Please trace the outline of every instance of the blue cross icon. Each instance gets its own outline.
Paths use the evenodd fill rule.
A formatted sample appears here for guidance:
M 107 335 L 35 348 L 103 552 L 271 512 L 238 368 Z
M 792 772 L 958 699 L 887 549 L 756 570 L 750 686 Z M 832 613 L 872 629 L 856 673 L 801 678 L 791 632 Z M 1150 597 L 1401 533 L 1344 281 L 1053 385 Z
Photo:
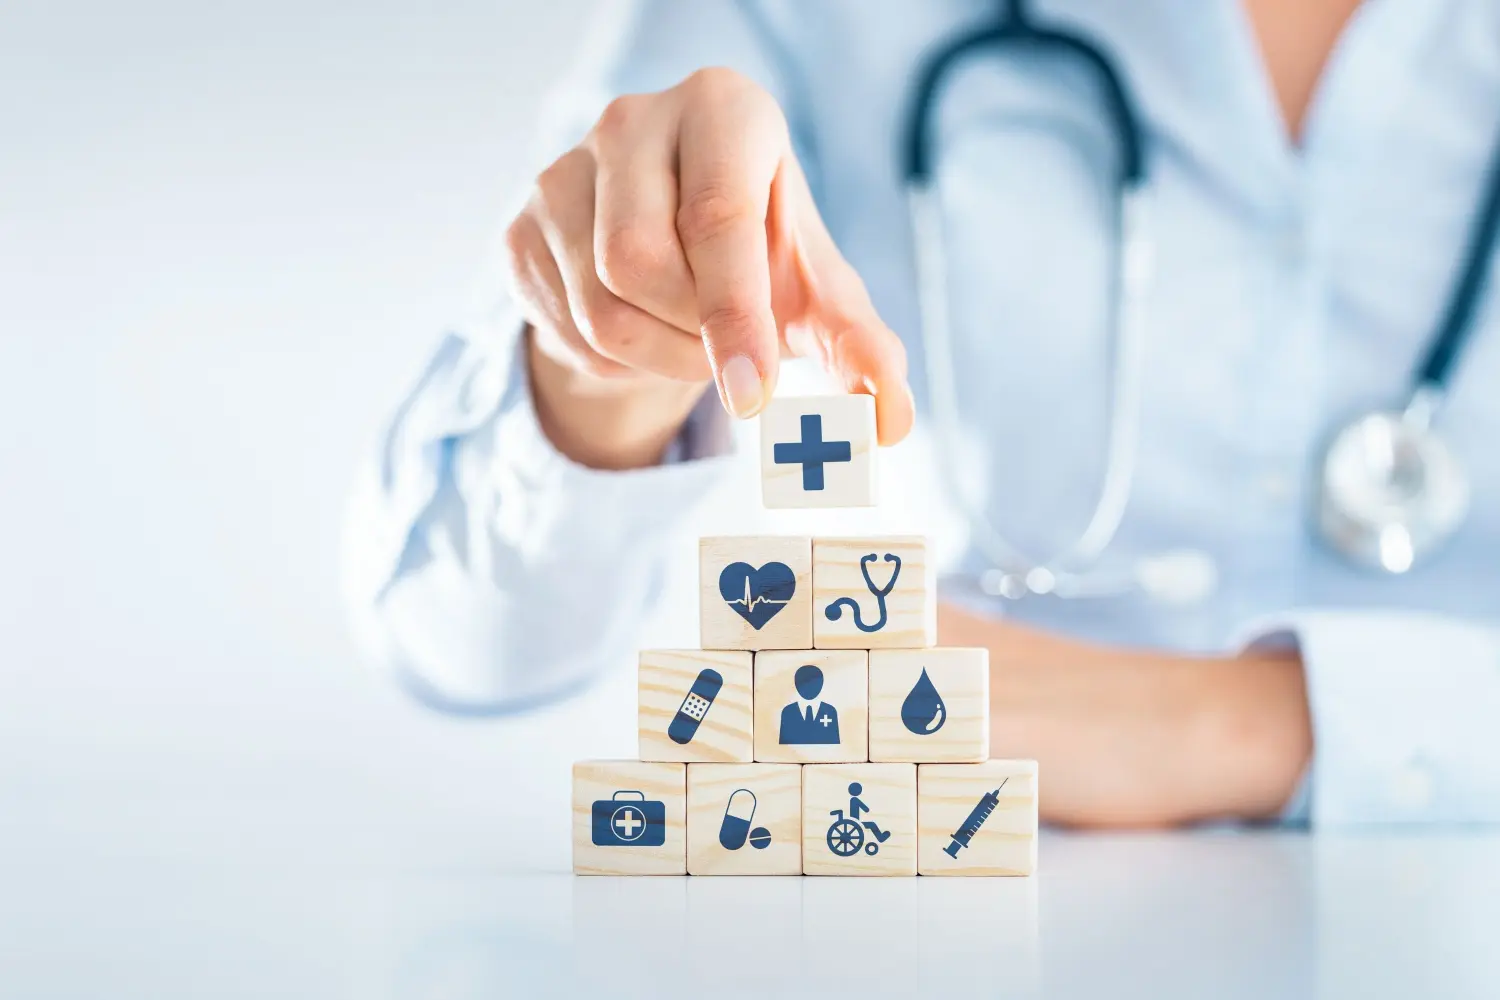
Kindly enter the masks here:
M 822 417 L 818 414 L 805 414 L 800 417 L 801 438 L 799 442 L 775 443 L 773 450 L 773 460 L 775 464 L 802 464 L 802 484 L 804 491 L 821 491 L 825 488 L 824 463 L 850 462 L 852 458 L 851 441 L 822 441 Z

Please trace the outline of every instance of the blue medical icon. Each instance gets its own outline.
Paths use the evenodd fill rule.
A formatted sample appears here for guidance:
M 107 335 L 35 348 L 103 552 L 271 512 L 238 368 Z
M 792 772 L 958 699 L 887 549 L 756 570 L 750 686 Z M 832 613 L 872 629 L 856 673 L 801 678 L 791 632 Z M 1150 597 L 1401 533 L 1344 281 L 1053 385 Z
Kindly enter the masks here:
M 751 790 L 740 788 L 730 794 L 719 834 L 719 842 L 726 850 L 737 851 L 748 841 L 757 849 L 764 849 L 772 842 L 769 830 L 764 827 L 750 828 L 758 801 Z
M 802 665 L 794 673 L 794 682 L 799 698 L 783 707 L 780 718 L 779 745 L 832 745 L 840 742 L 837 708 L 826 701 L 815 701 L 823 688 L 824 678 L 821 669 L 813 665 Z
M 657 847 L 665 845 L 665 802 L 648 800 L 642 792 L 634 790 L 621 790 L 613 793 L 612 799 L 594 801 L 592 805 L 592 842 L 595 846 L 622 847 L 626 846 Z
M 726 604 L 758 631 L 779 612 L 793 597 L 796 587 L 795 573 L 781 562 L 769 562 L 757 569 L 745 562 L 734 562 L 725 567 L 719 578 L 719 590 Z
M 669 726 L 668 735 L 676 743 L 684 745 L 691 741 L 723 685 L 722 674 L 711 668 L 704 668 L 698 675 Z
M 826 832 L 825 841 L 829 850 L 838 857 L 850 857 L 862 849 L 873 857 L 892 834 L 882 829 L 873 821 L 863 821 L 859 818 L 870 809 L 860 796 L 863 790 L 860 782 L 851 782 L 848 787 L 850 800 L 847 819 L 843 809 L 830 810 L 830 814 L 836 818 Z M 875 838 L 866 843 L 866 830 Z
M 906 728 L 915 735 L 931 735 L 941 729 L 946 720 L 946 707 L 924 667 L 919 678 L 902 704 L 901 717 Z
M 883 555 L 885 561 L 893 564 L 891 576 L 883 588 L 877 587 L 872 580 L 869 567 L 878 557 L 874 552 L 861 557 L 860 568 L 867 587 L 877 600 L 879 611 L 878 619 L 873 624 L 865 624 L 858 601 L 851 597 L 841 597 L 827 605 L 824 616 L 830 621 L 840 620 L 845 605 L 852 611 L 856 628 L 865 633 L 880 631 L 886 624 L 888 619 L 887 598 L 897 583 L 903 565 L 900 557 L 889 552 Z
M 802 468 L 802 489 L 809 492 L 822 491 L 825 487 L 824 464 L 852 461 L 852 441 L 822 441 L 822 416 L 818 414 L 803 414 L 800 418 L 801 441 L 776 443 L 773 448 L 773 460 L 775 464 L 800 464 Z
M 956 860 L 959 850 L 968 846 L 973 837 L 980 829 L 999 803 L 998 795 L 1008 781 L 1008 777 L 1003 779 L 1000 786 L 982 796 L 958 830 L 953 833 L 950 845 L 942 850 Z

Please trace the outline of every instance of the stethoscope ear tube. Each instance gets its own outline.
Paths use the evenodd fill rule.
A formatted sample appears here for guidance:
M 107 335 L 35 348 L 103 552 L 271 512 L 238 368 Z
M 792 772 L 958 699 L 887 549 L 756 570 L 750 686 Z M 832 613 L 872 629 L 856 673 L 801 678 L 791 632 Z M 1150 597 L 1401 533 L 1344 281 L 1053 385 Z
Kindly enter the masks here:
M 917 74 L 905 132 L 902 167 L 914 242 L 918 298 L 938 462 L 948 489 L 970 524 L 972 544 L 997 568 L 981 578 L 981 586 L 993 594 L 1014 597 L 1035 593 L 1081 596 L 1137 589 L 1136 572 L 1112 584 L 1099 574 L 1080 574 L 1076 569 L 1096 562 L 1117 534 L 1130 496 L 1140 429 L 1145 326 L 1144 303 L 1151 270 L 1145 146 L 1134 102 L 1120 73 L 1102 48 L 1079 34 L 1035 24 L 1022 0 L 1007 0 L 996 23 L 960 36 L 929 56 Z M 990 49 L 1029 50 L 1075 60 L 1090 69 L 1100 84 L 1103 103 L 1118 149 L 1116 256 L 1113 276 L 1108 441 L 1098 497 L 1083 533 L 1053 557 L 1039 562 L 1027 558 L 992 526 L 957 475 L 963 431 L 956 404 L 955 356 L 948 313 L 947 266 L 942 214 L 935 173 L 935 126 L 939 101 L 948 75 L 966 60 Z
M 931 54 L 917 72 L 904 132 L 902 159 L 903 178 L 907 187 L 928 187 L 933 183 L 935 142 L 930 130 L 937 119 L 937 106 L 948 75 L 969 58 L 990 49 L 1028 49 L 1070 58 L 1090 67 L 1100 84 L 1103 103 L 1118 146 L 1119 162 L 1118 185 L 1123 190 L 1143 187 L 1147 173 L 1145 141 L 1133 98 L 1114 62 L 1097 43 L 1071 31 L 1037 25 L 1031 18 L 1023 1 L 1009 0 L 1003 6 L 1001 17 L 991 25 L 960 36 Z
M 1119 197 L 1110 350 L 1109 421 L 1105 460 L 1097 498 L 1084 531 L 1071 543 L 1046 560 L 1029 559 L 994 527 L 958 475 L 963 429 L 956 402 L 958 396 L 948 302 L 946 252 L 939 195 L 930 184 L 909 184 L 906 192 L 913 233 L 919 310 L 937 463 L 949 493 L 969 523 L 972 543 L 997 570 L 981 576 L 981 585 L 989 594 L 1011 598 L 1044 593 L 1060 596 L 1101 596 L 1139 589 L 1133 572 L 1111 586 L 1078 571 L 1098 560 L 1117 533 L 1129 502 L 1139 442 L 1143 397 L 1146 292 L 1151 278 L 1148 196 L 1142 188 L 1124 188 Z

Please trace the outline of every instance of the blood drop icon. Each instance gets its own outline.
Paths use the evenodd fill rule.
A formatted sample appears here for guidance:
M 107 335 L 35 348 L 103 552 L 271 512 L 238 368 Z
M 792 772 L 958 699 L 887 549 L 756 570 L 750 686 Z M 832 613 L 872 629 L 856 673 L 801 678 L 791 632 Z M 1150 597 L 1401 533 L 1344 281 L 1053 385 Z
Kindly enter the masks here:
M 946 720 L 946 707 L 925 668 L 902 704 L 901 715 L 905 728 L 917 735 L 930 735 L 941 729 Z

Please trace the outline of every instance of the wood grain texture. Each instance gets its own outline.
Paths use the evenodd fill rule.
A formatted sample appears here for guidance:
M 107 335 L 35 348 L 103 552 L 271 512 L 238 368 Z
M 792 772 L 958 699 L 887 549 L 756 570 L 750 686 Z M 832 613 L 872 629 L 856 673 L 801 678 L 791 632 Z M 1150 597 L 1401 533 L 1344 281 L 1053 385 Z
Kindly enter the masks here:
M 859 876 L 908 876 L 917 874 L 917 841 L 916 765 L 896 763 L 861 763 L 853 764 L 810 765 L 803 768 L 803 872 L 809 875 Z M 839 820 L 831 811 L 842 810 L 846 821 L 850 820 L 851 784 L 859 785 L 858 798 L 869 807 L 859 818 L 863 845 L 852 855 L 840 856 L 829 848 L 829 830 Z M 890 836 L 884 843 L 878 843 L 873 833 L 861 825 L 871 821 Z M 867 849 L 873 844 L 877 849 L 873 855 Z
M 697 763 L 688 765 L 687 779 L 688 813 L 688 872 L 693 875 L 796 875 L 801 873 L 801 767 L 794 764 L 725 764 Z M 733 796 L 735 803 L 734 815 L 745 818 L 748 807 L 750 831 L 765 830 L 770 842 L 762 848 L 747 840 L 734 850 L 725 847 L 720 836 L 726 820 L 726 811 Z
M 700 570 L 699 600 L 700 610 L 700 645 L 705 649 L 759 650 L 764 649 L 803 649 L 812 647 L 812 567 L 810 538 L 789 536 L 700 537 L 699 544 Z M 720 590 L 720 577 L 726 567 L 736 563 L 745 563 L 757 569 L 771 562 L 780 562 L 791 570 L 795 580 L 795 589 L 790 600 L 758 629 L 726 602 Z
M 923 764 L 918 767 L 918 868 L 922 875 L 1027 876 L 1036 870 L 1038 830 L 1038 772 L 1036 760 L 993 760 L 977 764 Z M 997 790 L 998 804 L 965 846 L 956 849 L 956 858 L 945 852 L 982 797 Z
M 875 468 L 877 444 L 874 398 L 864 394 L 837 394 L 833 395 L 773 398 L 760 415 L 762 499 L 766 508 L 868 507 L 876 503 L 876 477 Z M 825 442 L 850 442 L 850 460 L 823 463 L 823 489 L 813 491 L 805 490 L 802 464 L 774 462 L 774 445 L 802 442 L 802 415 L 815 413 L 821 417 L 821 440 Z
M 678 763 L 598 760 L 576 762 L 573 766 L 572 832 L 573 836 L 573 871 L 581 875 L 681 875 L 686 873 L 686 765 Z M 616 799 L 619 792 L 640 792 L 645 800 L 662 803 L 665 810 L 664 842 L 658 846 L 624 845 L 598 846 L 593 843 L 593 815 L 595 802 L 626 804 L 630 797 Z
M 934 646 L 937 640 L 937 582 L 928 539 L 918 536 L 872 536 L 845 538 L 813 538 L 813 644 L 815 648 L 914 648 Z M 874 627 L 879 621 L 879 602 L 865 578 L 865 571 L 878 589 L 891 585 L 886 601 L 887 619 L 877 631 L 866 632 L 858 626 Z M 902 560 L 894 584 L 889 584 L 896 565 L 884 558 L 889 554 Z M 847 603 L 837 603 L 851 599 L 860 609 L 857 617 Z M 873 554 L 875 558 L 862 568 L 862 559 Z M 838 615 L 830 620 L 830 609 Z
M 872 650 L 869 655 L 870 722 L 869 759 L 877 761 L 934 762 L 978 762 L 988 759 L 990 742 L 989 721 L 990 714 L 988 649 L 981 648 L 939 647 L 913 650 Z M 925 671 L 942 704 L 941 725 L 929 732 L 912 732 L 903 718 L 903 706 Z
M 868 757 L 868 654 L 862 650 L 774 650 L 755 653 L 755 760 L 763 762 L 794 762 L 801 763 L 866 761 Z M 823 686 L 816 699 L 833 707 L 837 713 L 839 742 L 828 744 L 784 744 L 780 742 L 784 708 L 799 701 L 794 676 L 804 664 L 816 667 L 822 672 Z
M 748 762 L 753 759 L 753 654 L 745 651 L 693 650 L 642 650 L 639 654 L 638 687 L 639 757 L 643 761 Z M 715 670 L 722 678 L 722 685 L 688 744 L 678 744 L 667 735 L 672 722 L 702 670 Z

